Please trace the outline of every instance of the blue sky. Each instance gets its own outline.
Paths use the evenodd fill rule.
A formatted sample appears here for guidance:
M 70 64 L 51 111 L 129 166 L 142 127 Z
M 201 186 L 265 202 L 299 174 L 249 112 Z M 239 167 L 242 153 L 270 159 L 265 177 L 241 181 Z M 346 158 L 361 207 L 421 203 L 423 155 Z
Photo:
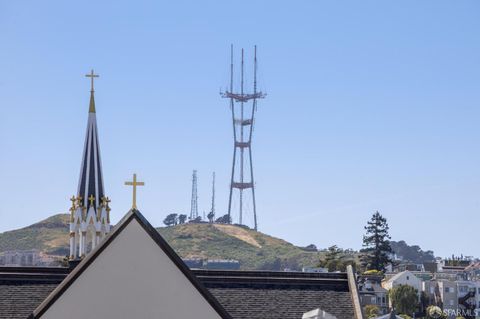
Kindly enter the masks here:
M 480 256 L 480 249 L 475 238 L 480 220 L 480 3 L 476 1 L 351 1 L 134 1 L 83 1 L 74 3 L 62 1 L 0 1 L 0 67 L 0 106 L 3 120 L 0 129 L 0 231 L 22 227 L 69 208 L 68 198 L 76 191 L 88 109 L 89 83 L 84 76 L 92 67 L 101 75 L 96 85 L 96 101 L 106 192 L 112 198 L 112 218 L 117 222 L 131 206 L 131 190 L 122 185 L 135 171 L 146 184 L 139 192 L 139 209 L 155 225 L 160 225 L 167 212 L 189 212 L 191 170 L 198 169 L 200 211 L 210 209 L 210 172 L 217 173 L 217 213 L 226 212 L 232 149 L 232 131 L 228 104 L 217 92 L 229 83 L 229 46 L 244 47 L 250 59 L 254 44 L 258 45 L 259 85 L 269 96 L 259 104 L 253 144 L 260 230 L 300 245 L 360 247 L 364 225 L 374 211 L 379 210 L 390 222 L 392 239 L 418 244 L 444 257 L 453 253 Z

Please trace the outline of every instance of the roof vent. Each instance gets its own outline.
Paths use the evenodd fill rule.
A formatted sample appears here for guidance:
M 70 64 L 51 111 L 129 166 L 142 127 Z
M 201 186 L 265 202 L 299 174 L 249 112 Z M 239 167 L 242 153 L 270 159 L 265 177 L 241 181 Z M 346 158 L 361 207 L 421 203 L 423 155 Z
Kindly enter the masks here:
M 302 319 L 337 319 L 336 317 L 318 308 L 313 310 L 312 310 L 303 314 Z

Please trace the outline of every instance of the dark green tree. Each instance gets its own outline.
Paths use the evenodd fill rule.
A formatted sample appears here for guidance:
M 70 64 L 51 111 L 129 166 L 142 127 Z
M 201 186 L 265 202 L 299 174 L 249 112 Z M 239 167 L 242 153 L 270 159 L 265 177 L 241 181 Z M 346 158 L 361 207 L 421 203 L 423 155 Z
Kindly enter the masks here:
M 345 251 L 340 248 L 338 248 L 335 244 L 327 249 L 325 256 L 321 259 L 319 263 L 319 267 L 327 268 L 329 272 L 340 271 L 346 271 L 347 266 L 350 265 L 355 266 L 354 260 L 347 258 Z
M 411 286 L 407 285 L 399 285 L 389 290 L 389 297 L 392 303 L 392 305 L 396 312 L 400 314 L 405 314 L 410 316 L 417 310 L 418 302 L 418 293 L 416 289 Z
M 389 242 L 390 237 L 388 232 L 389 228 L 387 221 L 377 210 L 373 215 L 370 221 L 367 222 L 367 226 L 365 226 L 366 233 L 363 237 L 363 245 L 364 249 L 361 250 L 361 258 L 362 266 L 369 270 L 376 270 L 383 271 L 387 265 L 392 262 L 390 255 L 393 251 Z
M 167 215 L 163 222 L 166 226 L 168 226 L 177 225 L 178 219 L 178 214 L 174 213 L 170 213 L 172 214 Z
M 215 215 L 214 212 L 210 211 L 207 216 L 207 217 L 209 221 L 209 223 L 214 223 L 214 219 Z
M 202 218 L 201 216 L 197 216 L 196 218 L 190 220 L 189 223 L 200 223 L 202 222 Z
M 217 218 L 215 222 L 217 223 L 226 224 L 231 224 L 231 219 L 228 214 L 225 214 L 225 215 L 218 218 Z
M 178 222 L 179 224 L 183 224 L 185 223 L 187 219 L 187 215 L 185 214 L 181 214 L 179 215 L 178 216 Z

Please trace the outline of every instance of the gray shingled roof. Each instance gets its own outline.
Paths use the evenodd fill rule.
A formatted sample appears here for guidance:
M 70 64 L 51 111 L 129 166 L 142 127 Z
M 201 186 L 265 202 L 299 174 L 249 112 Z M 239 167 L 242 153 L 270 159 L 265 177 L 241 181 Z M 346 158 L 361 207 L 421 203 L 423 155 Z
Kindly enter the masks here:
M 303 313 L 319 307 L 340 319 L 345 318 L 354 318 L 354 311 L 346 274 L 320 274 L 285 272 L 244 271 L 221 271 L 193 270 L 196 276 L 234 319 L 300 319 Z M 0 319 L 26 319 L 32 312 L 64 278 L 68 271 L 64 269 L 28 268 L 5 269 L 0 268 Z
M 19 267 L 0 267 L 0 319 L 26 319 L 32 312 L 53 290 L 66 276 L 69 271 L 67 268 Z
M 58 284 L 46 283 L 40 283 L 24 283 L 4 284 L 0 284 L 0 319 L 14 319 L 19 318 L 26 319 L 32 312 L 53 290 Z
M 354 309 L 346 274 L 330 274 L 287 272 L 241 271 L 216 271 L 194 270 L 195 275 L 214 296 L 234 319 L 301 319 L 303 314 L 308 311 L 319 308 L 335 316 L 339 319 L 346 318 L 354 318 Z

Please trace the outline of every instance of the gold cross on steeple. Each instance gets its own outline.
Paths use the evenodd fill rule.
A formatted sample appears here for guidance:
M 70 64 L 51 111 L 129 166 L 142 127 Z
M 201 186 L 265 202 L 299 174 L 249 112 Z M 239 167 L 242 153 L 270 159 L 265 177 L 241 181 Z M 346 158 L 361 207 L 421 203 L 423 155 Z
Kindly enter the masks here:
M 92 193 L 89 198 L 88 198 L 90 202 L 90 206 L 93 206 L 93 201 L 94 203 L 95 198 Z
M 83 206 L 82 199 L 83 201 L 83 197 L 82 196 L 78 196 L 76 197 L 77 205 L 79 206 Z
M 93 69 L 92 69 L 90 74 L 86 74 L 85 76 L 91 78 L 91 92 L 95 91 L 94 90 L 94 78 L 98 78 L 100 76 L 97 74 L 95 74 Z
M 133 181 L 129 181 L 125 182 L 125 185 L 132 186 L 133 186 L 133 194 L 132 209 L 137 209 L 136 202 L 136 187 L 139 186 L 143 186 L 146 184 L 143 182 L 137 182 L 136 175 L 137 174 L 133 174 Z

